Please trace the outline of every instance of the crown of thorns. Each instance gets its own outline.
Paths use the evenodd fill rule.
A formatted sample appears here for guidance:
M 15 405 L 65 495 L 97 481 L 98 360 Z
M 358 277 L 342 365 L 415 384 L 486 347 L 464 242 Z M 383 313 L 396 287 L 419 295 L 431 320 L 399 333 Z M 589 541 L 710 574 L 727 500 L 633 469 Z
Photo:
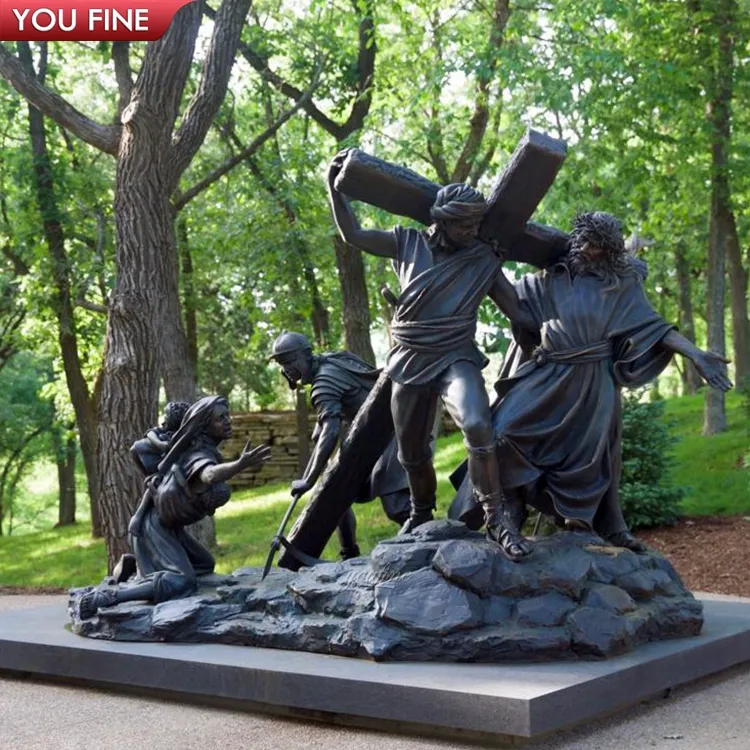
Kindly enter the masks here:
M 576 250 L 581 248 L 588 244 L 601 248 L 609 257 L 626 253 L 621 223 L 616 217 L 604 212 L 587 212 L 580 213 L 575 217 L 571 234 L 571 249 Z

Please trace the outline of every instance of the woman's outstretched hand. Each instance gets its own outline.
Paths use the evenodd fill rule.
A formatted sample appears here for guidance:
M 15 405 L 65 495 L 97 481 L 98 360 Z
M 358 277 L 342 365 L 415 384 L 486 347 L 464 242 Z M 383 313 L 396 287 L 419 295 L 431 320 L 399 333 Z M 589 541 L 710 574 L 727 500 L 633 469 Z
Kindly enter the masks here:
M 271 450 L 269 446 L 265 445 L 261 445 L 251 449 L 249 439 L 243 449 L 238 459 L 241 469 L 260 467 L 271 458 Z

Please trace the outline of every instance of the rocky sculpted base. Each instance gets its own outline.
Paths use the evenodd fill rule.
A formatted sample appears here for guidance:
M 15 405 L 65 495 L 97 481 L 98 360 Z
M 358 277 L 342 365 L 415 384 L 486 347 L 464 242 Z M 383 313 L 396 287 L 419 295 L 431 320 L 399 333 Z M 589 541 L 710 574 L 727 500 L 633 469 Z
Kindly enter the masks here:
M 536 540 L 532 554 L 517 564 L 506 559 L 495 545 L 456 521 L 432 521 L 410 534 L 381 542 L 368 557 L 321 565 L 295 573 L 277 568 L 261 583 L 259 568 L 244 568 L 229 576 L 203 577 L 197 595 L 158 604 L 133 602 L 99 610 L 95 618 L 80 620 L 77 603 L 86 589 L 71 590 L 69 609 L 74 632 L 82 636 L 111 640 L 219 643 L 307 651 L 380 660 L 471 662 L 518 662 L 607 657 L 625 653 L 648 641 L 698 635 L 703 623 L 702 605 L 686 590 L 670 562 L 656 552 L 640 553 L 608 546 L 591 533 L 563 532 Z

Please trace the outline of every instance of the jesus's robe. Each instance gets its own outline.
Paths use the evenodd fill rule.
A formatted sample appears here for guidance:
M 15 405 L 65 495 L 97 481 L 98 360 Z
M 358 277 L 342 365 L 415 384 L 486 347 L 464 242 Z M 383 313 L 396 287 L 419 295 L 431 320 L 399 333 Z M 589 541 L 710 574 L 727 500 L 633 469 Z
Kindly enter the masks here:
M 640 387 L 658 375 L 670 361 L 671 354 L 660 342 L 673 327 L 656 314 L 646 296 L 641 278 L 634 272 L 618 278 L 618 285 L 610 289 L 598 276 L 573 274 L 564 262 L 548 270 L 522 278 L 515 286 L 520 299 L 531 313 L 538 329 L 535 333 L 514 329 L 514 339 L 495 387 L 498 398 L 492 409 L 502 487 L 509 492 L 518 490 L 541 509 L 565 519 L 576 519 L 606 535 L 623 530 L 620 512 L 611 513 L 616 496 L 620 470 L 620 387 Z M 470 482 L 465 478 L 449 514 L 455 517 L 468 517 L 472 507 Z

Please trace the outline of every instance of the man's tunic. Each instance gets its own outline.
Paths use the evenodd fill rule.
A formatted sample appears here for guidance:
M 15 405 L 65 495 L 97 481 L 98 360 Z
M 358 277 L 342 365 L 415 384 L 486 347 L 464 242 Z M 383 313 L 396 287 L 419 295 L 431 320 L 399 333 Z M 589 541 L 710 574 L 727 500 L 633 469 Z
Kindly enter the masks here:
M 489 244 L 478 242 L 468 248 L 454 251 L 447 259 L 436 264 L 433 252 L 435 245 L 426 232 L 397 226 L 394 230 L 398 251 L 392 265 L 399 278 L 401 291 L 391 329 L 396 344 L 389 354 L 386 369 L 392 380 L 403 385 L 423 385 L 435 380 L 450 364 L 467 359 L 481 369 L 489 362 L 474 343 L 479 305 L 487 294 L 501 270 L 501 263 Z

